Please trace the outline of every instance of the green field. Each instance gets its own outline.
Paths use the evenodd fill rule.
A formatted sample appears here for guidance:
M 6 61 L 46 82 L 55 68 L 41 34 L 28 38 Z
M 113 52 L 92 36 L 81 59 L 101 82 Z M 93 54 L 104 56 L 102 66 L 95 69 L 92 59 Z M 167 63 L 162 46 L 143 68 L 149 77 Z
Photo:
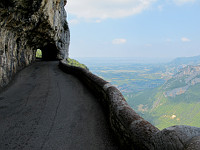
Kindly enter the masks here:
M 172 77 L 179 71 L 181 65 L 163 64 L 142 64 L 128 63 L 124 64 L 110 63 L 96 63 L 98 64 L 93 63 L 93 64 L 88 65 L 91 71 L 101 77 L 110 82 L 114 85 L 120 90 L 131 107 L 139 114 L 144 118 L 156 126 L 161 129 L 174 125 L 187 125 L 196 126 L 200 127 L 200 84 L 189 87 L 185 93 L 171 97 L 165 97 L 164 92 L 179 88 L 186 86 L 184 79 L 188 76 L 184 76 L 181 78 L 176 79 Z M 182 66 L 186 66 L 183 63 Z M 197 75 L 198 78 L 200 75 Z

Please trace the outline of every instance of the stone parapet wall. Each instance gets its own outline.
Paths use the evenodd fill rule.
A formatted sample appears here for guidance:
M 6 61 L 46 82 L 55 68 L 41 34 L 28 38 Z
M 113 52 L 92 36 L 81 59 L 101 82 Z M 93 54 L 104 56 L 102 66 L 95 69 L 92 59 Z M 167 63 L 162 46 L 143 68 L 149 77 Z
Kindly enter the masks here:
M 161 131 L 138 115 L 127 103 L 120 91 L 115 87 L 106 81 L 99 77 L 93 74 L 87 70 L 69 65 L 63 60 L 59 65 L 62 70 L 75 76 L 82 81 L 85 85 L 89 87 L 96 96 L 99 101 L 103 106 L 112 129 L 118 138 L 123 148 L 123 149 L 142 150 L 200 150 L 200 145 L 199 143 L 200 139 L 200 128 L 187 126 L 175 126 L 167 128 Z

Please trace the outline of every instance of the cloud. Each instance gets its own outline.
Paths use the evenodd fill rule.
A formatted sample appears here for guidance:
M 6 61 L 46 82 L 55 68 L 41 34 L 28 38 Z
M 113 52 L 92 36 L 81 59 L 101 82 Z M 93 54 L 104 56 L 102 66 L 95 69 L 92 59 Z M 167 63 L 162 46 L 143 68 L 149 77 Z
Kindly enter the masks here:
M 68 21 L 70 23 L 68 24 L 75 25 L 73 24 L 78 24 L 80 22 L 76 19 L 72 19 Z
M 175 4 L 176 2 L 177 5 L 181 5 L 187 3 L 192 3 L 196 1 L 197 0 L 173 0 Z
M 112 44 L 116 45 L 119 44 L 123 44 L 127 42 L 127 40 L 125 39 L 114 39 L 112 42 Z
M 181 40 L 183 42 L 190 42 L 191 40 L 185 37 L 182 37 Z
M 153 2 L 158 1 L 156 0 L 96 0 L 98 1 L 92 0 L 70 0 L 72 1 L 68 1 L 68 2 L 65 8 L 66 8 L 67 12 L 72 14 L 79 18 L 90 19 L 99 19 L 116 18 L 120 18 L 133 15 L 140 13 L 145 10 L 149 8 Z
M 163 11 L 163 5 L 159 5 L 158 8 L 159 11 Z
M 96 23 L 100 23 L 102 21 L 100 19 L 95 21 Z

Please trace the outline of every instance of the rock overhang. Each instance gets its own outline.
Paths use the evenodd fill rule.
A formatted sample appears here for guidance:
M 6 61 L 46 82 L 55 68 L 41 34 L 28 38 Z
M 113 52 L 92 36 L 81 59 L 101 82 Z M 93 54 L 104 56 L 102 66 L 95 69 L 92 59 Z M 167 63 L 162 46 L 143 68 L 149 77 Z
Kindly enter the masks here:
M 66 20 L 67 15 L 64 8 L 67 0 L 1 0 L 0 3 L 0 87 L 4 86 L 10 81 L 12 77 L 17 71 L 33 62 L 36 58 L 36 49 L 44 49 L 45 55 L 44 54 L 46 60 L 59 59 L 64 59 L 68 57 L 68 50 L 70 38 L 70 34 L 67 21 Z M 53 47 L 55 49 L 52 51 Z M 50 48 L 50 51 L 47 49 Z
M 0 21 L 1 28 L 8 30 L 18 35 L 18 36 L 27 40 L 26 44 L 35 49 L 44 47 L 50 43 L 56 46 L 58 51 L 57 58 L 62 59 L 68 57 L 69 35 L 69 30 L 68 25 L 66 19 L 66 13 L 64 9 L 64 5 L 66 2 L 66 0 L 50 0 L 52 1 L 44 0 L 10 0 L 6 1 L 4 0 L 0 2 L 1 11 L 0 16 L 1 16 Z

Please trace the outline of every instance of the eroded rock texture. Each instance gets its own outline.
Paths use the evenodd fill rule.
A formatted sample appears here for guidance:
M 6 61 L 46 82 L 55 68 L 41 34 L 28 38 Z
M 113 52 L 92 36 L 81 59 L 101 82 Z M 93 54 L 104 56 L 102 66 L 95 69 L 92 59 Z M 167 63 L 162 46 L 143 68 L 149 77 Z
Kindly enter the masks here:
M 6 85 L 10 80 L 15 73 L 20 69 L 28 65 L 35 60 L 36 49 L 39 48 L 42 50 L 43 55 L 43 59 L 48 60 L 62 59 L 68 57 L 69 35 L 70 37 L 68 25 L 66 21 L 66 13 L 64 9 L 65 3 L 66 5 L 66 0 L 1 0 L 0 3 L 0 88 Z

